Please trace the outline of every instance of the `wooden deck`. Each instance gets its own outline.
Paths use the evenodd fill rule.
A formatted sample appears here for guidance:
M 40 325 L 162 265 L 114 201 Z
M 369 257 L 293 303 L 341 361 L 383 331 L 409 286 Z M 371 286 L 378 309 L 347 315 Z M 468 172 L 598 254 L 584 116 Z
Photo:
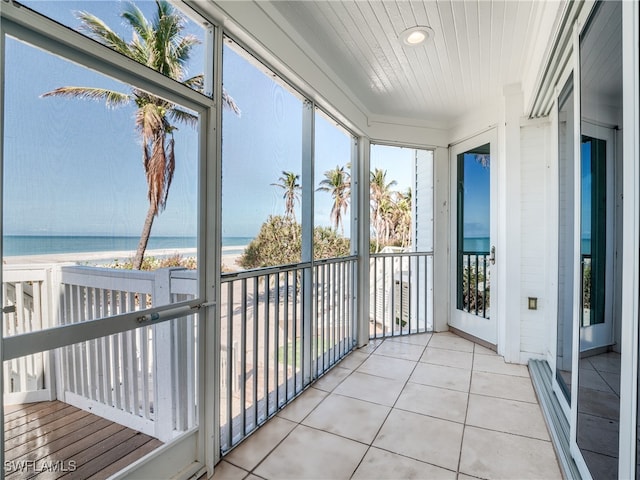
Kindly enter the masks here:
M 159 440 L 85 411 L 58 401 L 52 401 L 10 406 L 5 406 L 4 424 L 5 432 L 5 463 L 4 467 L 5 479 L 16 480 L 35 477 L 36 480 L 56 479 L 62 477 L 66 479 L 105 479 L 163 444 Z

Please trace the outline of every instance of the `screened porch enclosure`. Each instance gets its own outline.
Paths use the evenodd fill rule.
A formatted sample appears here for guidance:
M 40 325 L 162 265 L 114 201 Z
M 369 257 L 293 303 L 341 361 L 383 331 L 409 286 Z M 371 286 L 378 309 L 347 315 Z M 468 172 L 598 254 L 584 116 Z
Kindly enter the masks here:
M 139 447 L 147 451 L 199 426 L 199 358 L 201 331 L 200 314 L 195 314 L 144 327 L 144 314 L 139 318 L 143 325 L 132 330 L 4 361 L 4 394 L 6 409 L 7 460 L 42 459 L 39 440 L 55 434 L 65 438 L 56 443 L 62 449 L 74 438 L 91 429 L 84 424 L 115 425 L 109 429 L 127 428 L 146 436 Z M 356 347 L 356 257 L 347 257 L 297 265 L 240 272 L 223 275 L 221 304 L 220 426 L 222 452 L 230 449 L 275 414 Z M 197 272 L 176 268 L 144 273 L 85 266 L 15 266 L 4 268 L 3 289 L 3 327 L 4 339 L 66 325 L 88 323 L 106 316 L 145 310 L 156 302 L 187 300 L 196 294 Z M 372 339 L 397 337 L 432 331 L 426 320 L 431 310 L 430 298 L 416 294 L 419 285 L 425 286 L 431 255 L 383 254 L 371 259 L 371 270 L 384 261 L 383 274 L 373 275 L 372 284 L 379 292 L 383 308 L 395 312 L 393 323 L 389 315 L 372 311 L 369 334 Z M 25 448 L 14 449 L 18 433 L 28 435 Z M 13 425 L 18 416 L 23 420 L 19 433 Z M 32 405 L 34 414 L 18 407 Z M 93 412 L 87 419 L 83 412 Z M 75 428 L 76 419 L 83 423 Z M 400 278 L 405 286 L 398 288 Z
M 640 479 L 639 391 L 640 283 L 639 66 L 640 4 L 631 1 L 385 0 L 233 1 L 229 0 L 83 1 L 0 0 L 0 218 L 3 418 L 2 478 L 220 479 L 235 478 L 528 478 Z

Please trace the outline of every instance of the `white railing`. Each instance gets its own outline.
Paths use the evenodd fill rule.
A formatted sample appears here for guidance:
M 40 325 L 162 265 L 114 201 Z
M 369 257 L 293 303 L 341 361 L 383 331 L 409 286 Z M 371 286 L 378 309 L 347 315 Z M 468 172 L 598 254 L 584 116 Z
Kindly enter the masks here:
M 51 268 L 22 268 L 17 270 L 4 266 L 3 271 L 3 282 L 2 286 L 3 310 L 2 332 L 4 337 L 27 333 L 49 327 L 51 316 Z M 3 362 L 4 376 L 4 403 L 21 403 L 52 400 L 54 396 L 51 379 L 52 353 L 43 352 Z
M 281 266 L 223 275 L 221 301 L 221 447 L 223 452 L 228 451 L 299 394 L 304 388 L 334 365 L 353 348 L 355 335 L 354 316 L 356 257 L 346 257 L 301 264 Z
M 388 252 L 370 255 L 370 338 L 379 338 L 427 332 L 433 329 L 433 253 L 405 252 Z
M 5 404 L 56 398 L 165 441 L 197 424 L 197 315 L 178 319 L 56 349 L 55 355 L 45 352 L 5 363 L 5 392 L 11 392 L 10 396 L 5 395 Z M 81 266 L 58 266 L 39 271 L 3 269 L 3 303 L 16 311 L 4 314 L 3 326 L 5 336 L 37 330 L 49 326 L 73 324 L 193 298 L 197 291 L 197 273 L 180 269 L 164 269 L 153 272 L 143 272 Z M 55 393 L 52 388 L 54 378 L 57 386 Z
M 222 275 L 220 302 L 221 369 L 219 378 L 221 394 L 221 443 L 223 451 L 229 450 L 353 349 L 355 335 L 356 257 L 347 257 Z M 44 399 L 57 398 L 166 441 L 197 424 L 198 374 L 198 317 L 194 315 L 57 349 L 55 354 L 47 352 L 5 363 L 5 402 L 19 403 L 40 396 Z M 3 307 L 10 307 L 2 317 L 5 337 L 56 325 L 77 323 L 194 298 L 197 293 L 197 272 L 180 269 L 162 269 L 153 273 L 81 266 L 57 266 L 37 271 L 6 266 L 3 272 Z M 395 253 L 371 255 L 371 337 L 402 335 L 432 330 L 433 255 L 429 253 Z

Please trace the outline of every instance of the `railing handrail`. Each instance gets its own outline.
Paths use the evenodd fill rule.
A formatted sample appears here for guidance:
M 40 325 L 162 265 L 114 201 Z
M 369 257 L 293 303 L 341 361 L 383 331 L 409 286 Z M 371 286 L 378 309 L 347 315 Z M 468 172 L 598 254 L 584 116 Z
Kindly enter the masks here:
M 245 278 L 252 278 L 256 276 L 264 276 L 270 274 L 274 274 L 289 271 L 293 271 L 311 267 L 311 262 L 288 264 L 277 266 L 259 268 L 234 272 L 221 273 L 221 283 L 224 283 Z
M 234 272 L 221 273 L 221 283 L 229 282 L 235 280 L 246 278 L 252 278 L 256 276 L 262 276 L 307 268 L 311 268 L 316 265 L 322 265 L 340 263 L 347 261 L 354 261 L 358 259 L 358 255 L 348 255 L 350 256 L 326 258 L 315 260 L 308 262 L 293 263 L 276 266 L 264 267 Z
M 418 256 L 432 256 L 434 255 L 433 251 L 412 251 L 410 252 L 386 252 L 384 253 L 380 252 L 376 253 L 372 253 L 368 256 L 371 258 L 398 257 L 403 256 L 407 257 Z
M 355 255 L 348 255 L 350 256 L 336 257 L 326 258 L 313 260 L 312 264 L 322 264 L 322 265 L 326 264 L 341 263 L 341 262 L 357 260 L 359 256 Z
M 2 283 L 10 283 L 30 281 L 45 281 L 48 268 L 8 268 L 3 265 L 3 274 Z

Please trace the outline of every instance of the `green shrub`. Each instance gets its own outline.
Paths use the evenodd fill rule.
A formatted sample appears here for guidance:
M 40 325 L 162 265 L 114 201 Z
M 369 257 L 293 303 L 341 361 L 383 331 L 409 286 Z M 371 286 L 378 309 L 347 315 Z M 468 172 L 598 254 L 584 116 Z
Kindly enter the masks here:
M 193 270 L 197 268 L 197 259 L 194 257 L 183 257 L 177 253 L 168 257 L 160 258 L 149 256 L 144 257 L 141 270 L 147 271 L 151 271 L 163 268 L 176 267 L 181 267 Z M 109 268 L 130 270 L 133 269 L 133 259 L 131 258 L 121 263 L 117 258 L 112 264 L 105 266 Z
M 257 236 L 247 247 L 238 261 L 239 265 L 246 269 L 258 268 L 295 263 L 301 262 L 302 227 L 290 217 L 282 216 L 271 216 L 263 224 Z M 316 259 L 323 258 L 330 258 L 349 255 L 350 249 L 350 240 L 339 235 L 334 229 L 326 227 L 315 227 L 314 232 L 314 255 Z

